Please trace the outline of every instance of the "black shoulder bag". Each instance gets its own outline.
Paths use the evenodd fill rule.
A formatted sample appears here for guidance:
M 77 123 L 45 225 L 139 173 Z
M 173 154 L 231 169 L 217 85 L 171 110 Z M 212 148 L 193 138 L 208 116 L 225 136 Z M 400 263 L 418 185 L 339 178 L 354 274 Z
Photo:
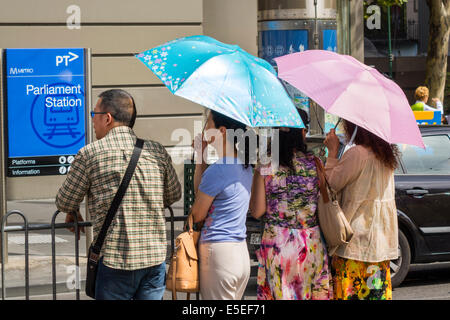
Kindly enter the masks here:
M 88 255 L 87 268 L 85 291 L 87 296 L 95 299 L 95 286 L 98 267 L 99 255 L 109 227 L 119 207 L 123 197 L 128 187 L 130 181 L 133 175 L 141 153 L 144 142 L 142 139 L 137 139 L 130 162 L 116 194 L 107 213 L 104 223 L 95 243 L 90 246 Z

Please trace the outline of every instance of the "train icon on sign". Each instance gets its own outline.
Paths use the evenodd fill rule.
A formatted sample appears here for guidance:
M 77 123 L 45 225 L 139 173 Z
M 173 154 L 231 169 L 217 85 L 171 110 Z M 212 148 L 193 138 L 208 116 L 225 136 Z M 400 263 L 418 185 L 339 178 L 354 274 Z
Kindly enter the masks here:
M 75 138 L 82 133 L 75 128 L 80 122 L 79 107 L 63 106 L 61 107 L 45 107 L 44 118 L 44 123 L 47 128 L 47 132 L 43 133 L 48 139 L 52 139 L 56 135 L 69 135 L 73 138 Z M 66 95 L 62 96 L 54 95 L 48 95 L 44 98 L 50 97 L 53 99 L 77 99 L 76 95 Z
M 50 90 L 50 87 L 73 86 L 73 84 L 65 82 L 49 84 L 47 92 L 36 96 L 31 104 L 30 117 L 31 125 L 34 132 L 39 139 L 48 146 L 56 148 L 66 148 L 77 144 L 85 138 L 85 108 L 84 93 L 81 89 L 79 93 L 67 93 L 55 94 L 49 92 L 57 90 Z

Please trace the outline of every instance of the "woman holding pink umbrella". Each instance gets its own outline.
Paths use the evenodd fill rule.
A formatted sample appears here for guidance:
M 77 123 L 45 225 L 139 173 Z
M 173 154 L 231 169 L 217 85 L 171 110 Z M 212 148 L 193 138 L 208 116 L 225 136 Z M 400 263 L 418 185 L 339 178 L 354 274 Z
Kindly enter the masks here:
M 326 111 L 343 119 L 347 138 L 356 145 L 345 152 L 341 159 L 337 160 L 339 141 L 332 129 L 324 142 L 330 152 L 325 167 L 328 181 L 332 188 L 342 196 L 341 207 L 354 232 L 353 238 L 346 244 L 338 247 L 333 257 L 332 265 L 335 272 L 333 279 L 335 299 L 392 299 L 389 261 L 398 258 L 398 240 L 397 217 L 395 201 L 394 170 L 397 165 L 397 143 L 409 144 L 425 148 L 418 126 L 403 90 L 393 81 L 385 77 L 375 69 L 362 63 L 353 57 L 323 50 L 308 50 L 275 58 L 278 68 L 278 76 L 298 89 L 313 100 Z
M 395 198 L 394 170 L 398 164 L 397 160 L 398 150 L 396 145 L 392 145 L 366 130 L 344 120 L 344 127 L 348 140 L 355 131 L 354 140 L 354 146 L 345 152 L 341 159 L 337 159 L 339 147 L 339 141 L 333 129 L 328 133 L 324 143 L 327 147 L 329 152 L 325 168 L 327 180 L 334 191 L 341 194 L 341 207 L 354 232 L 353 236 L 349 243 L 338 247 L 332 259 L 334 299 L 343 300 L 355 299 L 374 300 L 392 300 L 392 289 L 390 275 L 390 260 L 398 259 L 398 231 Z

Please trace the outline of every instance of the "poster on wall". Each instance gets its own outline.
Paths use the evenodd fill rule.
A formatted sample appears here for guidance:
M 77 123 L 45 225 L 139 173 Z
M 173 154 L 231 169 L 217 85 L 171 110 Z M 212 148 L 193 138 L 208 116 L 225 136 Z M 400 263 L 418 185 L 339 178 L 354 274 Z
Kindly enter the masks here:
M 309 35 L 308 30 L 268 30 L 264 31 L 260 31 L 261 35 L 261 45 L 262 45 L 260 57 L 266 60 L 274 66 L 277 66 L 273 59 L 277 57 L 296 52 L 300 52 L 308 50 L 308 41 Z

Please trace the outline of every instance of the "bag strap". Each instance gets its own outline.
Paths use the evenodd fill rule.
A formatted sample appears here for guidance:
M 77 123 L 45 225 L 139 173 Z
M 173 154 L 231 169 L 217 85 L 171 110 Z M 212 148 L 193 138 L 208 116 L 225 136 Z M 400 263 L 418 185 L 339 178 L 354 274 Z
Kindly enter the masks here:
M 144 140 L 137 138 L 135 146 L 130 161 L 123 178 L 117 192 L 114 197 L 110 207 L 108 211 L 104 222 L 101 230 L 93 247 L 93 251 L 99 255 L 109 227 L 119 207 L 125 193 L 128 187 L 130 181 L 134 173 L 136 167 L 144 144 Z
M 172 284 L 172 300 L 177 300 L 176 287 L 176 271 L 177 267 L 176 260 L 177 262 L 176 254 L 176 252 L 172 258 L 172 280 L 171 278 Z
M 194 223 L 194 220 L 192 212 L 192 207 L 189 212 L 183 228 L 184 231 L 188 231 L 191 235 L 194 231 L 194 225 L 196 225 L 196 228 L 202 229 L 205 220 L 201 221 L 197 223 Z
M 327 189 L 331 190 L 331 187 L 330 187 L 325 175 L 325 170 L 322 163 L 319 158 L 315 156 L 314 158 L 317 170 L 317 172 L 319 179 L 319 185 L 320 193 L 322 194 L 324 202 L 327 203 L 331 200 L 330 199 L 329 194 Z

